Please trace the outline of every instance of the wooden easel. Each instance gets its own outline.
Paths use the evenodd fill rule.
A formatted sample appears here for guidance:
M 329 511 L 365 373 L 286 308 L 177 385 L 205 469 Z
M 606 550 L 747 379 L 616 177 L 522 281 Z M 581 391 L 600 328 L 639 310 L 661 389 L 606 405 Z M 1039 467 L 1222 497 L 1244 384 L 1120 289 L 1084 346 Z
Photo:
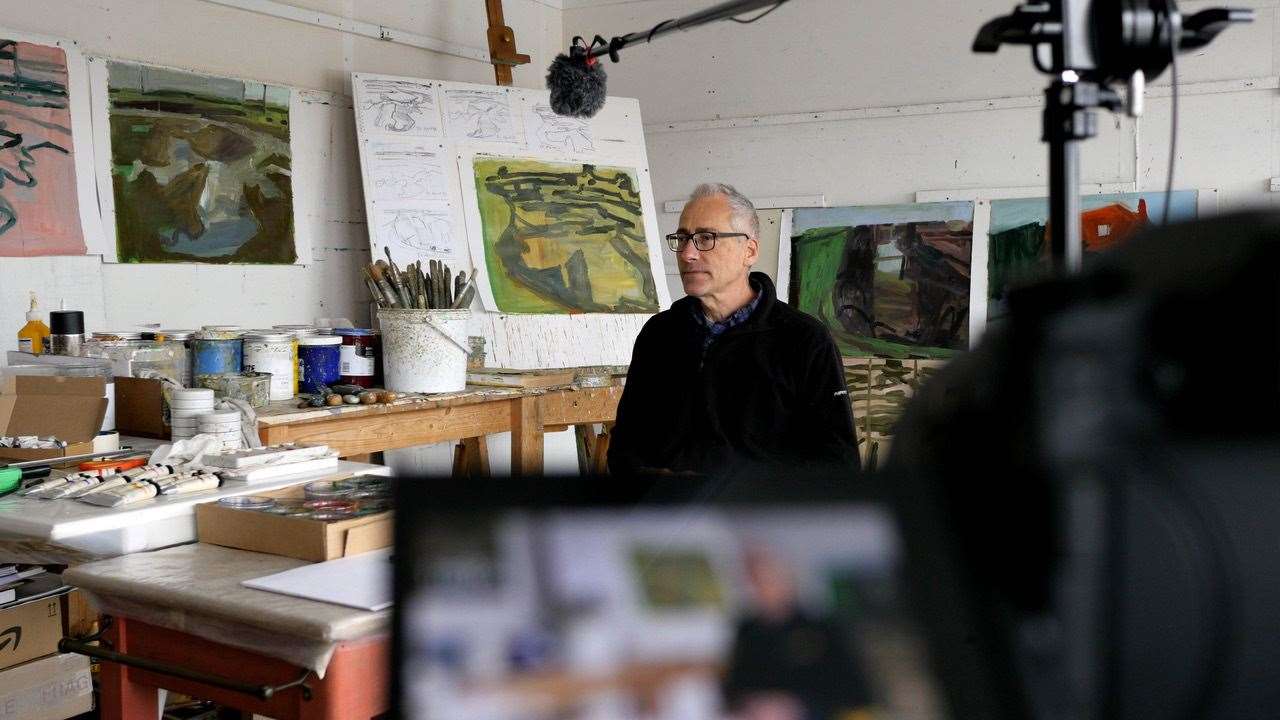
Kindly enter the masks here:
M 496 85 L 509 86 L 513 84 L 513 67 L 530 63 L 530 56 L 518 53 L 513 29 L 505 24 L 502 0 L 485 0 L 489 26 L 487 33 L 491 58 L 495 73 Z

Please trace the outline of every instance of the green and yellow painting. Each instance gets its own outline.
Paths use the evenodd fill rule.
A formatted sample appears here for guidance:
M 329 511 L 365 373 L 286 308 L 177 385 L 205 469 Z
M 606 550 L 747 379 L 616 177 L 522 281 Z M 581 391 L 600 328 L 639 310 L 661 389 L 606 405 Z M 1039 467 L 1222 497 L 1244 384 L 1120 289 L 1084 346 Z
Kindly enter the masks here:
M 968 347 L 970 275 L 972 249 L 973 203 L 965 202 L 893 206 L 799 209 L 794 212 L 790 298 L 793 306 L 819 319 L 828 329 L 845 357 L 947 358 Z
M 108 63 L 109 117 L 118 256 L 120 262 L 176 262 L 289 264 L 297 260 L 294 239 L 288 88 L 245 81 L 213 77 L 129 63 Z
M 707 553 L 697 549 L 679 549 L 639 546 L 632 549 L 631 560 L 642 601 L 647 608 L 658 611 L 675 611 L 705 608 L 723 608 L 727 601 L 723 585 Z
M 498 310 L 511 313 L 652 313 L 660 309 L 650 262 L 640 193 L 635 170 L 587 164 L 485 157 L 477 157 L 473 163 L 487 270 Z

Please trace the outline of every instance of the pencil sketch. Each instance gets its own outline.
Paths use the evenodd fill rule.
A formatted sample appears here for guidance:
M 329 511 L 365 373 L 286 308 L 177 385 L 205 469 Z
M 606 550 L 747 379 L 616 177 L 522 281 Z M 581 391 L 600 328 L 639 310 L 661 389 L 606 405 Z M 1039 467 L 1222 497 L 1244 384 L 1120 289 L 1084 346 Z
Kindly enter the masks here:
M 363 80 L 359 103 L 360 116 L 366 127 L 366 132 L 378 132 L 407 137 L 439 137 L 441 133 L 434 88 L 429 84 L 408 81 L 386 80 Z
M 416 253 L 436 255 L 456 255 L 455 248 L 452 213 L 446 205 L 438 208 L 384 210 L 379 212 L 378 231 L 381 244 L 412 251 Z
M 535 104 L 528 107 L 525 118 L 528 143 L 531 147 L 547 151 L 580 154 L 595 152 L 590 119 L 564 116 L 558 114 L 547 104 Z
M 450 134 L 453 139 L 514 143 L 518 142 L 508 94 L 504 91 L 449 89 L 446 93 L 446 105 Z
M 440 155 L 434 152 L 412 149 L 379 148 L 373 151 L 370 163 L 370 173 L 374 199 L 381 202 L 407 202 L 447 198 L 448 192 L 447 177 Z

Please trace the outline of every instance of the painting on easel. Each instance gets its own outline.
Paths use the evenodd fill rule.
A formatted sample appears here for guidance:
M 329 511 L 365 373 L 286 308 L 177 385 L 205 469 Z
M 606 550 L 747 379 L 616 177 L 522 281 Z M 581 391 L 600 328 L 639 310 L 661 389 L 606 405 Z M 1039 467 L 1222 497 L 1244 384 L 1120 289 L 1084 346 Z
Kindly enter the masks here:
M 958 202 L 893 206 L 799 209 L 793 213 L 790 298 L 793 306 L 819 319 L 829 330 L 845 357 L 946 358 L 968 348 L 970 274 L 973 239 L 973 202 Z
M 994 200 L 991 209 L 987 319 L 995 319 L 1007 315 L 1007 294 L 1010 288 L 1046 276 L 1050 270 L 1050 248 L 1049 207 L 1047 198 Z M 1090 256 L 1120 245 L 1136 235 L 1162 221 L 1167 202 L 1170 222 L 1189 221 L 1197 216 L 1198 191 L 1176 191 L 1170 196 L 1162 192 L 1083 196 L 1081 200 L 1082 238 L 1086 264 Z
M 112 186 L 115 209 L 118 259 L 122 262 L 174 262 L 292 264 L 296 261 L 289 120 L 291 91 L 287 88 L 113 61 L 108 66 L 108 88 Z
M 513 313 L 651 313 L 659 310 L 659 300 L 650 263 L 641 198 L 635 170 L 599 165 L 477 156 L 474 161 L 474 175 L 483 239 L 484 257 L 498 310 Z
M 67 55 L 60 47 L 0 38 L 0 256 L 83 255 L 87 247 L 81 228 L 72 132 Z

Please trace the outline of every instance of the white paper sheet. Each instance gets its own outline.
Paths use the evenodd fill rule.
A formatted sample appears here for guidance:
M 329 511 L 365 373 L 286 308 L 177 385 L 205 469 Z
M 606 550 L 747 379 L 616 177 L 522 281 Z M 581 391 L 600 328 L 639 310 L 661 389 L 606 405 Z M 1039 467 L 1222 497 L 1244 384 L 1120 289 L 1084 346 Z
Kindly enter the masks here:
M 357 121 L 361 134 L 405 139 L 440 138 L 442 133 L 434 83 L 406 79 L 372 78 L 357 76 L 353 79 Z
M 575 156 L 596 152 L 591 119 L 557 115 L 551 108 L 549 102 L 532 101 L 526 103 L 524 117 L 527 144 L 532 149 Z
M 246 587 L 296 597 L 361 609 L 373 612 L 388 608 L 393 604 L 392 575 L 392 550 L 389 548 L 300 567 L 295 569 L 241 582 Z
M 498 88 L 490 89 L 479 87 L 466 88 L 448 88 L 444 89 L 446 124 L 450 139 L 457 141 L 477 142 L 520 143 L 509 90 Z

